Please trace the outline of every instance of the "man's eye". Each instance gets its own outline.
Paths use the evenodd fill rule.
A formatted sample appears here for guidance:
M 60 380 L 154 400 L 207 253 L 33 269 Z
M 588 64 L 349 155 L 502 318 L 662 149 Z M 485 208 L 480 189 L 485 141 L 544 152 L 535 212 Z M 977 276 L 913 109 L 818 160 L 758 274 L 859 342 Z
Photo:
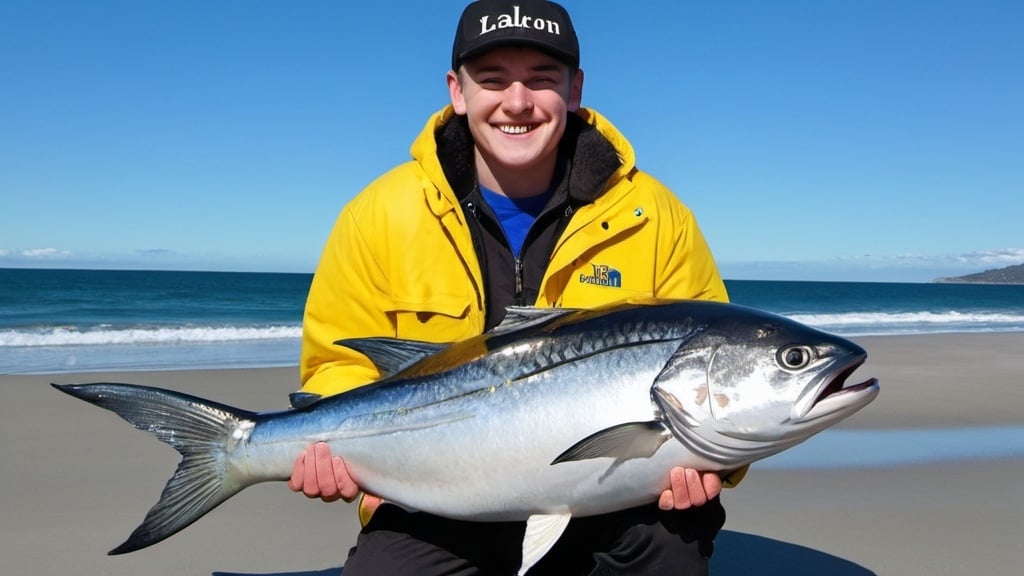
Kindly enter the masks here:
M 558 80 L 556 78 L 546 77 L 539 77 L 531 80 L 528 84 L 531 88 L 536 89 L 548 89 L 558 84 Z

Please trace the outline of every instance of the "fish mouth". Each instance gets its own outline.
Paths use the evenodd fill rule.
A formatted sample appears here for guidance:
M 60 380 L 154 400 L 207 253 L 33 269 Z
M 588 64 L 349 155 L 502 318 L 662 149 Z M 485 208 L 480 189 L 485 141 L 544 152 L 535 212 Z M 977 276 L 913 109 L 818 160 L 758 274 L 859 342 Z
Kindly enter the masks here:
M 879 380 L 873 377 L 858 383 L 850 383 L 849 381 L 854 372 L 867 360 L 863 354 L 853 358 L 835 371 L 831 377 L 820 382 L 813 387 L 816 393 L 808 394 L 797 405 L 797 420 L 805 422 L 829 416 L 844 417 L 862 408 L 873 400 L 879 391 Z

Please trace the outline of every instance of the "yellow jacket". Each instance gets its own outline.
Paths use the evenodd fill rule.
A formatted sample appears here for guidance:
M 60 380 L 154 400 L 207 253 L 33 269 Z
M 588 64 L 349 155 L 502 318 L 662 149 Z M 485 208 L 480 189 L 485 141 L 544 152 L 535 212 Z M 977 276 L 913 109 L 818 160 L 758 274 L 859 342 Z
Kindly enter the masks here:
M 433 115 L 411 148 L 413 160 L 395 167 L 370 184 L 343 209 L 327 241 L 307 298 L 300 369 L 304 392 L 330 396 L 375 380 L 379 373 L 363 355 L 332 343 L 340 339 L 382 336 L 438 342 L 456 341 L 483 332 L 485 319 L 484 284 L 465 216 L 439 162 L 435 132 L 455 115 L 450 106 Z M 710 251 L 692 213 L 660 182 L 636 168 L 633 148 L 613 125 L 593 110 L 581 109 L 577 115 L 593 126 L 614 146 L 621 163 L 597 199 L 579 208 L 555 244 L 535 305 L 586 308 L 634 297 L 681 298 L 727 300 L 727 294 Z

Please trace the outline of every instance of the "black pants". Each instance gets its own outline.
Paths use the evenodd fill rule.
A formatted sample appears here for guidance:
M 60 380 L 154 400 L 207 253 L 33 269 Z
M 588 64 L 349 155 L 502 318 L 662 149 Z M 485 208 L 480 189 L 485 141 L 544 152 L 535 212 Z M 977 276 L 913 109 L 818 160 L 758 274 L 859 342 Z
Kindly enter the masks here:
M 573 519 L 554 548 L 528 572 L 528 576 L 609 576 L 644 575 L 703 576 L 708 573 L 708 561 L 713 550 L 713 540 L 725 521 L 725 511 L 717 498 L 703 506 L 682 511 L 665 512 L 652 505 L 599 516 Z M 411 513 L 385 503 L 376 512 L 351 551 L 343 572 L 345 576 L 514 576 L 521 563 L 521 547 L 526 523 L 479 523 L 451 520 L 423 513 Z

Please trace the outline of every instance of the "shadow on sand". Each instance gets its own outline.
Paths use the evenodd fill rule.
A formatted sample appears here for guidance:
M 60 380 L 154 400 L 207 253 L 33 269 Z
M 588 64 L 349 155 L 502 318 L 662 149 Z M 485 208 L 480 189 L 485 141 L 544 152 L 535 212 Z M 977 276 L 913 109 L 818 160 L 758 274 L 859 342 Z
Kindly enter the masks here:
M 876 576 L 874 572 L 847 560 L 805 547 L 759 536 L 723 530 L 717 539 L 710 570 L 711 576 L 735 576 L 753 574 L 760 576 L 818 576 L 825 574 L 832 576 Z M 259 573 L 213 572 L 212 576 L 342 576 L 343 568 L 337 567 L 320 570 L 291 572 Z

